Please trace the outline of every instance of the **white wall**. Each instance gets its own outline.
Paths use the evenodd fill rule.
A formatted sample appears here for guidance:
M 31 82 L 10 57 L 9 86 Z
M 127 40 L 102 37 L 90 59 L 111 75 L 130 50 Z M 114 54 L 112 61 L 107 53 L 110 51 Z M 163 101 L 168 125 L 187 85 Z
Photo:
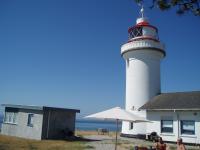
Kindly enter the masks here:
M 127 110 L 133 113 L 142 117 L 146 118 L 146 112 L 144 111 L 138 111 L 139 108 L 146 103 L 153 97 L 159 94 L 160 92 L 160 62 L 163 57 L 163 53 L 162 53 L 158 51 L 146 49 L 145 48 L 141 50 L 139 50 L 126 52 L 123 56 L 126 61 L 126 102 L 125 106 L 126 110 Z M 125 134 L 145 134 L 146 132 L 146 125 L 143 123 L 134 124 L 134 128 L 130 130 L 130 126 L 128 122 L 123 122 L 122 127 L 122 133 Z
M 148 123 L 147 126 L 147 133 L 156 132 L 157 132 L 159 136 L 160 136 L 166 141 L 171 141 L 176 142 L 179 133 L 180 136 L 183 140 L 183 142 L 190 143 L 199 143 L 200 145 L 200 111 L 196 112 L 196 116 L 194 111 L 147 111 L 147 119 L 153 122 L 154 123 Z M 182 135 L 181 132 L 180 128 L 181 128 L 180 124 L 180 120 L 194 120 L 195 122 L 195 135 Z M 173 133 L 161 133 L 161 118 L 163 118 L 164 117 L 172 117 L 173 119 Z M 179 119 L 176 118 L 178 117 Z M 179 130 L 178 128 L 179 126 Z

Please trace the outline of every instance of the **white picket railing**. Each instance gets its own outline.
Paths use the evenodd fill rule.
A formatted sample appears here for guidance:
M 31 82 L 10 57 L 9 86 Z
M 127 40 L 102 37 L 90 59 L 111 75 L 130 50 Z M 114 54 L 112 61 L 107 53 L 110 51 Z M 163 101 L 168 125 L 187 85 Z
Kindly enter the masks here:
M 143 40 L 141 41 L 133 41 L 125 44 L 121 47 L 121 51 L 122 55 L 123 53 L 132 49 L 135 50 L 133 49 L 148 48 L 154 48 L 162 50 L 166 49 L 165 48 L 164 44 L 162 44 L 162 43 L 150 40 Z

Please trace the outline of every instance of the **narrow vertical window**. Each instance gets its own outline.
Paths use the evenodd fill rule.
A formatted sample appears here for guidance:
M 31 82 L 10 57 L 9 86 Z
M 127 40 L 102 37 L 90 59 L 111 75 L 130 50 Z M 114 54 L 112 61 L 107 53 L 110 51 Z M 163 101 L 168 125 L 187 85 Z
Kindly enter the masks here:
M 7 123 L 8 121 L 8 112 L 5 112 L 4 119 L 4 123 Z
M 14 113 L 10 112 L 8 114 L 8 122 L 11 123 L 12 123 L 13 119 L 13 114 Z
M 28 119 L 27 126 L 33 127 L 33 120 L 34 114 L 28 114 Z
M 130 122 L 130 130 L 133 129 L 133 122 Z
M 17 113 L 15 111 L 13 114 L 13 123 L 16 124 L 17 122 Z

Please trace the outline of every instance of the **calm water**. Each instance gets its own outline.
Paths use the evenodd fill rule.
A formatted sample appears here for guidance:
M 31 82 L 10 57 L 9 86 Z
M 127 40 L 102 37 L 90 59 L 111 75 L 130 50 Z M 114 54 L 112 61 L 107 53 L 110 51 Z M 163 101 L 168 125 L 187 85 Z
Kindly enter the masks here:
M 104 128 L 109 130 L 110 131 L 115 131 L 116 129 L 116 123 L 114 122 L 103 121 L 85 120 L 77 120 L 76 123 L 76 129 L 79 130 L 84 130 L 88 131 L 91 130 L 97 130 L 99 128 Z M 3 122 L 3 118 L 1 115 L 0 118 L 0 127 L 1 129 L 2 120 Z M 121 128 L 121 124 L 119 124 L 119 129 L 118 127 L 119 131 Z
M 97 121 L 91 120 L 93 121 L 89 120 L 77 120 L 76 123 L 76 129 L 79 130 L 88 130 L 86 131 L 91 130 L 97 130 L 99 128 L 104 128 L 109 130 L 110 131 L 115 131 L 116 129 L 116 124 L 115 122 L 101 121 Z M 119 131 L 121 128 L 121 124 L 119 124 L 119 129 L 118 127 Z

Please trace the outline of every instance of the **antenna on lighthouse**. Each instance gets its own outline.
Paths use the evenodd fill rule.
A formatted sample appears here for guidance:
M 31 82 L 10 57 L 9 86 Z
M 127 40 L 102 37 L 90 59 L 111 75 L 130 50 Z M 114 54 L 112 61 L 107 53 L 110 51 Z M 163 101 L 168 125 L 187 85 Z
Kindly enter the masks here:
M 137 4 L 141 7 L 140 12 L 141 17 L 144 18 L 144 6 L 142 0 L 141 2 Z
M 140 15 L 138 19 L 136 20 L 136 24 L 143 22 L 148 22 L 148 20 L 145 16 L 145 12 L 143 3 L 142 0 L 139 4 L 138 2 L 138 6 L 141 8 L 139 13 Z
M 144 8 L 142 4 L 140 12 L 142 17 L 143 19 L 144 17 Z

